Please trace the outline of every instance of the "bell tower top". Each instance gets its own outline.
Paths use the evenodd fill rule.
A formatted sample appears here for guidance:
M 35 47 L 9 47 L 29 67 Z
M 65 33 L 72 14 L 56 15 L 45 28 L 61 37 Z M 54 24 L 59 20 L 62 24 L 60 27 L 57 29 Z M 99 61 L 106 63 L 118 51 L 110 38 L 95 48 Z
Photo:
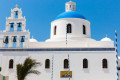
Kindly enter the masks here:
M 66 12 L 71 11 L 76 11 L 76 3 L 71 1 L 71 0 L 70 1 L 66 3 L 66 8 L 65 6 L 66 10 L 65 9 Z

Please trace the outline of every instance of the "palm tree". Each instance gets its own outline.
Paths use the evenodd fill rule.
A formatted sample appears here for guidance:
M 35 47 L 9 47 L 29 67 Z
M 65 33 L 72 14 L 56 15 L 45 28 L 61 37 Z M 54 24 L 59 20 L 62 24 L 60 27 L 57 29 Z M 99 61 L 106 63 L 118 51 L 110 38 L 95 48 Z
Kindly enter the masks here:
M 23 64 L 17 64 L 17 76 L 18 80 L 25 80 L 26 76 L 28 76 L 30 74 L 35 74 L 39 75 L 41 73 L 39 71 L 35 70 L 34 69 L 42 64 L 40 62 L 36 62 L 36 60 L 32 59 L 29 57 L 27 58 L 26 58 Z

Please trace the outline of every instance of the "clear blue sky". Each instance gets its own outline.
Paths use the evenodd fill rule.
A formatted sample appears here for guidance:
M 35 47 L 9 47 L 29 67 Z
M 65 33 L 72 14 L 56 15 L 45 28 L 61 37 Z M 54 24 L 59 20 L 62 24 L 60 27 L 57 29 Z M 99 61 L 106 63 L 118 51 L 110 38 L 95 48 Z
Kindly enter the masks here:
M 43 41 L 49 38 L 50 34 L 50 25 L 51 21 L 53 21 L 56 17 L 58 15 L 63 12 L 64 12 L 65 8 L 65 3 L 70 0 L 0 0 L 0 30 L 6 29 L 5 28 L 5 21 L 6 17 L 9 17 L 10 15 L 11 8 L 14 8 L 17 3 L 19 6 L 19 8 L 22 8 L 23 14 L 23 16 L 26 16 L 27 24 L 26 28 L 30 30 L 31 36 L 33 35 L 38 41 Z M 120 32 L 119 29 L 120 31 L 119 25 L 120 27 L 120 0 L 71 0 L 75 2 L 76 2 L 77 6 L 77 11 L 78 11 L 86 17 L 86 19 L 90 21 L 91 23 L 91 35 L 93 39 L 99 40 L 107 35 L 107 36 L 113 40 L 115 35 L 114 36 L 115 28 L 118 32 L 118 48 L 120 44 L 120 35 L 119 37 Z

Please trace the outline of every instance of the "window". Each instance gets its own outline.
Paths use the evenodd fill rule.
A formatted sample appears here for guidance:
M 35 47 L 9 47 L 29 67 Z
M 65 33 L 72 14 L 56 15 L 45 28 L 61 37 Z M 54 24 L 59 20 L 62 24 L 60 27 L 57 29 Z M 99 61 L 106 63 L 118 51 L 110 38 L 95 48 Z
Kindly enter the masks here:
M 118 70 L 120 70 L 120 67 L 118 67 Z
M 13 59 L 10 59 L 9 62 L 9 69 L 13 69 Z
M 57 27 L 55 25 L 54 30 L 54 35 L 56 35 L 56 31 Z
M 71 27 L 72 29 L 71 25 L 72 24 L 67 24 L 67 33 L 71 33 Z
M 86 28 L 84 24 L 83 27 L 83 34 L 86 34 Z
M 102 67 L 104 68 L 108 68 L 107 63 L 107 59 L 103 59 L 102 62 Z
M 88 68 L 88 60 L 87 59 L 83 59 L 83 68 Z
M 64 62 L 64 68 L 68 68 L 68 59 L 65 59 Z
M 47 59 L 45 61 L 45 68 L 50 68 L 50 61 L 51 60 Z

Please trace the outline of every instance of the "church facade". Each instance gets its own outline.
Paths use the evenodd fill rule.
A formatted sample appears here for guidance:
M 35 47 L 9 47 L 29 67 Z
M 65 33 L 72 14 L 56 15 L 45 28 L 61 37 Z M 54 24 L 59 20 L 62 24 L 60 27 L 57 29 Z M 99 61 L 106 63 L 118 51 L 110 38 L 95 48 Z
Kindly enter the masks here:
M 39 42 L 35 39 L 34 38 L 30 39 L 30 34 L 29 30 L 26 30 L 26 20 L 24 16 L 22 16 L 22 10 L 16 6 L 16 8 L 12 9 L 11 12 L 11 16 L 7 18 L 6 19 L 6 29 L 3 31 L 1 31 L 0 38 L 0 66 L 2 67 L 2 71 L 0 73 L 1 75 L 6 76 L 8 77 L 3 79 L 10 80 L 17 80 L 16 71 L 16 65 L 24 62 L 25 58 L 30 57 L 42 63 L 42 65 L 36 69 L 42 73 L 39 75 L 32 75 L 28 76 L 26 80 L 56 80 L 67 80 L 65 79 L 74 80 L 118 80 L 118 75 L 119 77 L 118 70 L 118 63 L 117 58 L 116 49 L 114 45 L 114 41 L 107 37 L 104 38 L 99 41 L 97 41 L 91 38 L 90 23 L 85 17 L 78 12 L 76 10 L 76 3 L 71 1 L 70 1 L 65 4 L 65 12 L 64 12 L 57 16 L 55 20 L 51 22 L 51 28 L 50 39 L 48 39 L 44 42 Z

